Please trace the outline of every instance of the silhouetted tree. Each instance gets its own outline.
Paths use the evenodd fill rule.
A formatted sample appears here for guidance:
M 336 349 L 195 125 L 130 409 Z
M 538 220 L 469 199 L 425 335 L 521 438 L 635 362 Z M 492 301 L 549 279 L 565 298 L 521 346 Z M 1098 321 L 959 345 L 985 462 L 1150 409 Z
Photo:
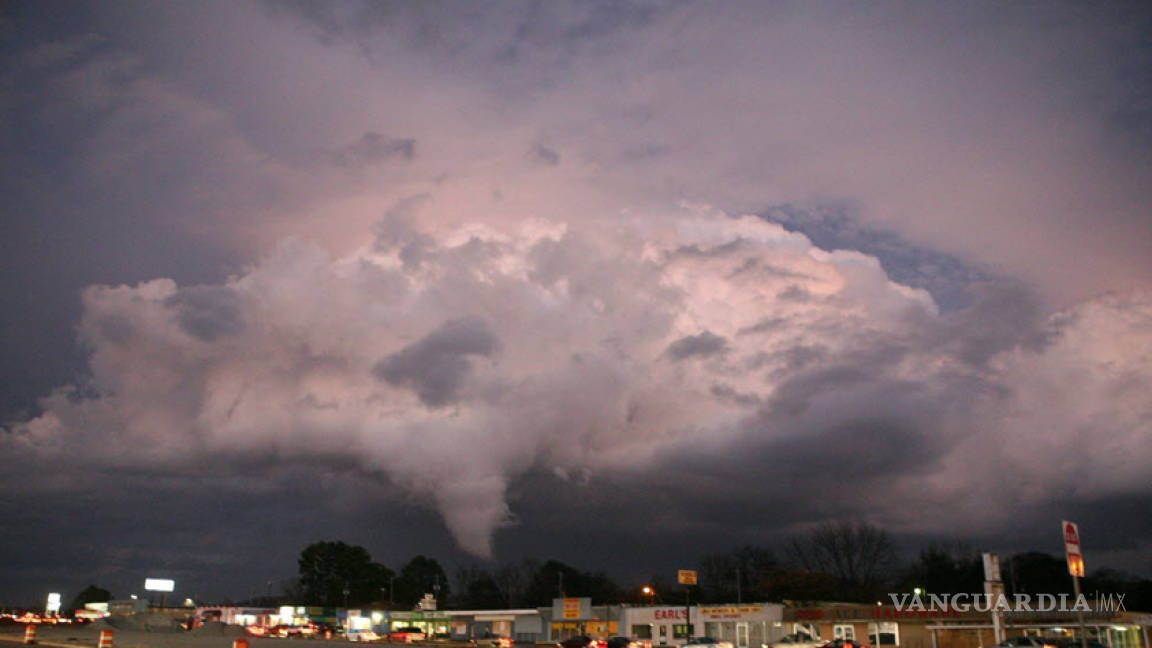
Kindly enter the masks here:
M 502 566 L 492 575 L 504 598 L 506 606 L 510 608 L 521 607 L 524 603 L 526 588 L 536 567 L 535 563 L 531 561 L 524 561 L 518 565 L 508 564 Z
M 303 550 L 299 559 L 299 593 L 306 604 L 330 607 L 357 606 L 367 605 L 380 598 L 381 589 L 387 587 L 392 572 L 383 565 L 372 561 L 370 555 L 364 548 L 336 541 L 314 543 Z
M 413 607 L 427 594 L 433 594 L 437 600 L 438 607 L 445 609 L 450 606 L 451 589 L 449 581 L 442 567 L 435 559 L 418 554 L 402 567 L 395 581 L 395 602 L 398 607 Z
M 475 566 L 467 566 L 457 569 L 457 575 L 458 593 L 455 598 L 454 602 L 458 608 L 467 609 L 492 609 L 508 607 L 507 600 L 493 576 L 490 572 Z
M 849 601 L 874 601 L 883 587 L 885 579 L 895 565 L 895 546 L 889 535 L 878 527 L 866 523 L 838 521 L 824 524 L 803 537 L 794 537 L 789 544 L 789 552 L 798 565 L 807 571 L 830 574 L 836 578 L 838 599 Z
M 530 606 L 547 606 L 563 592 L 564 597 L 590 597 L 596 605 L 620 602 L 622 595 L 619 586 L 604 574 L 583 572 L 558 561 L 550 560 L 539 566 L 530 579 L 525 591 L 525 603 Z
M 832 600 L 838 598 L 838 583 L 836 577 L 829 574 L 797 568 L 776 567 L 768 570 L 761 578 L 760 591 L 764 594 L 761 600 L 778 602 L 783 601 L 795 601 L 810 602 Z
M 933 544 L 921 551 L 916 561 L 907 569 L 898 589 L 910 591 L 918 586 L 928 593 L 977 593 L 983 590 L 983 567 L 981 555 L 973 550 L 962 545 L 949 546 L 938 544 Z
M 1066 593 L 1072 594 L 1073 588 L 1065 560 L 1046 553 L 1031 551 L 1013 555 L 1009 560 L 1006 571 L 1002 567 L 1002 575 L 1010 593 L 1026 593 L 1030 594 L 1049 593 L 1053 594 Z
M 92 583 L 76 595 L 71 602 L 69 609 L 64 611 L 68 613 L 74 613 L 76 610 L 83 609 L 86 604 L 91 603 L 107 602 L 111 600 L 111 595 L 109 591 L 93 584 Z
M 745 546 L 726 553 L 711 554 L 699 560 L 698 567 L 701 602 L 716 602 L 753 601 L 764 600 L 766 593 L 763 589 L 764 577 L 773 569 L 779 566 L 774 554 L 770 549 L 751 546 Z

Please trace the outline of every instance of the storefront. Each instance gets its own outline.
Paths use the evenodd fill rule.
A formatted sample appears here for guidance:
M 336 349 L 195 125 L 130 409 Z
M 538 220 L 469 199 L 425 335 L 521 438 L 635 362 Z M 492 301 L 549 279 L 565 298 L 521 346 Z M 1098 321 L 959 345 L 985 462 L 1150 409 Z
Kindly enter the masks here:
M 786 634 L 799 633 L 823 640 L 846 639 L 873 646 L 907 648 L 981 648 L 996 645 L 994 626 L 989 612 L 972 609 L 898 609 L 889 605 L 824 604 L 815 606 L 785 608 L 783 612 L 783 629 Z M 1150 648 L 1147 636 L 1147 615 L 1120 612 L 1085 612 L 1087 638 L 1108 648 Z M 1003 615 L 1004 637 L 1025 635 L 1052 639 L 1055 646 L 1079 637 L 1076 613 L 1064 612 L 1007 611 Z
M 415 627 L 430 637 L 437 635 L 446 636 L 452 632 L 452 619 L 446 611 L 427 610 L 423 611 L 403 612 L 384 612 L 382 620 L 382 626 L 377 630 L 383 634 L 395 631 L 403 627 Z
M 782 616 L 783 606 L 778 604 L 740 604 L 742 605 L 701 606 L 698 611 L 698 621 L 703 624 L 703 635 L 720 640 L 732 642 L 735 648 L 758 648 L 779 638 L 782 634 Z
M 681 644 L 692 635 L 691 626 L 698 623 L 695 607 L 690 609 L 683 606 L 663 606 L 659 607 L 627 607 L 622 610 L 622 629 L 624 634 L 642 641 L 650 641 L 654 645 L 666 645 Z
M 690 637 L 705 636 L 732 642 L 736 648 L 757 648 L 780 635 L 783 607 L 778 604 L 737 604 L 693 606 L 625 607 L 621 613 L 621 628 L 624 634 L 643 641 L 651 641 L 653 645 L 681 645 Z
M 545 608 L 540 611 L 545 614 L 548 625 L 548 641 L 562 641 L 568 638 L 585 635 L 597 638 L 606 638 L 620 634 L 620 606 L 592 606 L 590 598 L 553 599 L 552 609 Z
M 518 642 L 536 642 L 546 639 L 542 615 L 538 609 L 529 609 L 445 611 L 451 619 L 451 638 L 461 640 L 482 637 L 488 634 L 512 638 Z

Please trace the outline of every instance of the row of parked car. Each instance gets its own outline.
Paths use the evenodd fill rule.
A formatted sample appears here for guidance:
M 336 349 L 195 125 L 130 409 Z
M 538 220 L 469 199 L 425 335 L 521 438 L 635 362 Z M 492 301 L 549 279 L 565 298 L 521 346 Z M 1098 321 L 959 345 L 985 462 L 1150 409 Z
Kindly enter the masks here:
M 604 639 L 598 639 L 585 636 L 575 636 L 557 643 L 555 648 L 653 648 L 652 641 L 633 639 L 621 636 Z M 697 637 L 689 640 L 684 644 L 682 648 L 733 648 L 733 643 L 706 637 Z

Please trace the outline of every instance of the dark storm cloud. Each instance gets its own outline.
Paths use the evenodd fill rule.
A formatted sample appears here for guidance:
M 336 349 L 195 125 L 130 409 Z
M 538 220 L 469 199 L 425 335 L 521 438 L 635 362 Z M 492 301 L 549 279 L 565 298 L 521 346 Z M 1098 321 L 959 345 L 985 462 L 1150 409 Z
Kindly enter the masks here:
M 374 369 L 377 376 L 393 385 L 405 385 L 413 388 L 423 403 L 430 407 L 441 407 L 454 401 L 461 386 L 471 371 L 469 356 L 489 357 L 498 349 L 498 340 L 491 331 L 486 321 L 478 318 L 466 318 L 446 322 L 423 339 L 382 360 Z
M 0 513 L 7 522 L 0 527 L 0 567 L 5 573 L 3 597 L 8 605 L 41 602 L 45 591 L 61 591 L 67 600 L 91 582 L 111 590 L 114 596 L 147 595 L 142 589 L 145 577 L 165 576 L 176 580 L 176 596 L 207 604 L 282 592 L 283 585 L 297 575 L 297 557 L 312 542 L 335 538 L 366 547 L 375 559 L 396 570 L 417 553 L 431 553 L 448 562 L 461 556 L 438 519 L 379 478 L 313 460 L 275 464 L 236 463 L 225 455 L 179 471 L 126 472 L 122 470 L 83 471 L 83 461 L 51 477 L 58 487 L 40 490 L 36 507 L 16 498 L 0 498 Z M 19 489 L 22 480 L 40 480 L 11 468 L 0 479 L 5 490 Z M 307 520 L 324 520 L 320 526 L 301 523 Z
M 394 159 L 409 161 L 413 160 L 416 154 L 416 141 L 411 138 L 391 138 L 375 132 L 367 132 L 359 140 L 338 151 L 332 152 L 332 160 L 335 165 L 341 167 L 359 167 L 370 166 Z
M 680 361 L 695 356 L 709 356 L 723 351 L 727 345 L 726 339 L 709 331 L 704 331 L 696 335 L 686 336 L 675 341 L 668 346 L 667 353 L 674 361 Z
M 928 290 L 945 310 L 957 310 L 972 303 L 974 297 L 969 293 L 972 283 L 990 279 L 987 273 L 951 255 L 912 244 L 893 232 L 864 225 L 850 215 L 847 209 L 830 207 L 805 209 L 794 205 L 780 205 L 761 212 L 761 217 L 781 224 L 790 230 L 801 232 L 811 239 L 814 244 L 825 249 L 845 249 L 858 250 L 878 258 L 888 275 L 900 283 Z
M 73 3 L 27 2 L 0 8 L 0 190 L 5 207 L 0 284 L 0 405 L 15 427 L 0 434 L 5 466 L 0 553 L 30 593 L 44 590 L 36 574 L 61 555 L 75 572 L 102 577 L 87 551 L 126 587 L 150 564 L 238 599 L 281 573 L 264 552 L 290 566 L 303 543 L 331 537 L 449 555 L 498 555 L 566 558 L 594 569 L 653 570 L 839 517 L 864 517 L 903 533 L 964 533 L 1027 549 L 1048 516 L 1083 516 L 1116 555 L 1138 551 L 1147 530 L 1132 519 L 1148 501 L 1149 359 L 1148 250 L 1148 8 L 1121 4 L 934 5 L 803 3 L 556 2 L 499 4 L 340 2 Z M 77 321 L 88 363 L 73 352 Z
M 187 333 L 207 342 L 215 341 L 219 336 L 239 333 L 244 327 L 240 299 L 234 291 L 228 288 L 208 286 L 194 286 L 182 290 L 165 300 L 166 305 L 176 310 L 178 323 Z
M 1052 339 L 1056 332 L 1044 315 L 1037 295 L 1020 284 L 1012 282 L 982 282 L 969 286 L 972 302 L 970 308 L 951 314 L 942 320 L 942 326 L 934 328 L 935 343 L 953 348 L 957 356 L 974 365 L 985 365 L 998 354 L 1011 349 L 1041 351 Z
M 548 166 L 557 166 L 560 162 L 560 155 L 556 151 L 545 146 L 539 143 L 535 143 L 529 150 L 527 155 L 531 161 Z

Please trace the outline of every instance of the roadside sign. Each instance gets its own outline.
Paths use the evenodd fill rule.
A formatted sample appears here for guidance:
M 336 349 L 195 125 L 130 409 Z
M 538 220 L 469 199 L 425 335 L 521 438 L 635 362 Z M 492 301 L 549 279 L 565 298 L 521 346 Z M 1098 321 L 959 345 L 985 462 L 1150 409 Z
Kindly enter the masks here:
M 686 585 L 697 585 L 697 572 L 692 570 L 678 570 L 678 583 Z
M 1069 572 L 1072 576 L 1084 577 L 1085 573 L 1085 568 L 1082 553 L 1082 549 L 1077 524 L 1067 521 L 1062 521 L 1062 528 L 1066 552 L 1066 556 Z
M 162 579 L 146 578 L 144 588 L 149 591 L 170 592 L 174 591 L 174 580 L 168 579 Z
M 1001 581 L 1001 576 L 998 555 L 994 553 L 982 553 L 984 572 L 985 581 Z

